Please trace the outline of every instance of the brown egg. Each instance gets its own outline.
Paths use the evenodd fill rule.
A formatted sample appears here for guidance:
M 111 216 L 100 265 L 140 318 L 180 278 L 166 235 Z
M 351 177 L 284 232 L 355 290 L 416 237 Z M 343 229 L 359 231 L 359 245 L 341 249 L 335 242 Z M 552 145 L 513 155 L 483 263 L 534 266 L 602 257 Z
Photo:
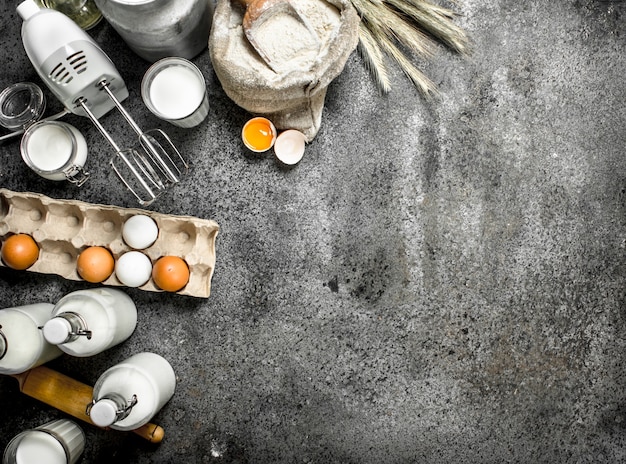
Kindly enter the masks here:
M 166 291 L 175 292 L 183 288 L 188 282 L 190 275 L 189 267 L 183 259 L 175 256 L 166 256 L 159 258 L 153 267 L 152 276 L 155 284 L 161 289 Z
M 97 283 L 102 282 L 108 278 L 113 272 L 115 263 L 112 255 L 106 248 L 98 246 L 93 246 L 85 249 L 79 256 L 77 262 L 77 273 L 85 280 L 92 283 Z
M 28 268 L 36 262 L 39 256 L 39 247 L 33 238 L 27 234 L 15 234 L 6 239 L 2 246 L 1 255 L 3 262 L 9 267 L 18 270 L 23 270 Z

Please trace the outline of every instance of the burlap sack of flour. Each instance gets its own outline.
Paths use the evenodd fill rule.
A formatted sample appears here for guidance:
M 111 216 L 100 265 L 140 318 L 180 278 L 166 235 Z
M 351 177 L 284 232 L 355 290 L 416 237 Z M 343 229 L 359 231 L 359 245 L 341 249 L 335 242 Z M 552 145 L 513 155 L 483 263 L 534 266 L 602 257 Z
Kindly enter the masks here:
M 254 32 L 258 43 L 271 58 L 271 66 L 260 56 L 247 39 L 242 28 L 244 9 L 236 0 L 218 0 L 209 40 L 209 49 L 214 70 L 227 95 L 238 105 L 256 116 L 264 116 L 271 120 L 279 130 L 296 129 L 302 132 L 308 141 L 312 140 L 320 128 L 324 101 L 328 84 L 342 72 L 346 61 L 357 45 L 359 17 L 349 0 L 291 0 L 308 25 L 306 31 L 296 18 L 285 15 L 278 15 L 267 21 Z

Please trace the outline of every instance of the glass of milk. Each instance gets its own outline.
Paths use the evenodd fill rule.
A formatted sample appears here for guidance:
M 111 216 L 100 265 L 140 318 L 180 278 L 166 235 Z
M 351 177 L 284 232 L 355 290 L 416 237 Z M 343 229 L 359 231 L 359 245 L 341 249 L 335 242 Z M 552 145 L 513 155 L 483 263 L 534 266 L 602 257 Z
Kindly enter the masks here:
M 180 57 L 168 57 L 158 61 L 149 68 L 142 79 L 141 90 L 142 99 L 147 107 L 154 115 L 179 127 L 188 128 L 196 126 L 202 122 L 208 114 L 209 106 L 205 80 L 201 72 L 192 62 Z
M 85 435 L 83 431 L 75 422 L 65 419 L 59 419 L 29 430 L 24 431 L 14 437 L 5 448 L 3 458 L 3 464 L 73 464 L 77 462 L 84 451 L 85 443 Z
M 23 160 L 31 169 L 43 178 L 56 181 L 67 180 L 79 186 L 88 179 L 89 175 L 83 168 L 87 158 L 87 146 L 84 136 L 72 125 L 58 121 L 40 121 L 27 127 L 21 142 L 20 149 Z

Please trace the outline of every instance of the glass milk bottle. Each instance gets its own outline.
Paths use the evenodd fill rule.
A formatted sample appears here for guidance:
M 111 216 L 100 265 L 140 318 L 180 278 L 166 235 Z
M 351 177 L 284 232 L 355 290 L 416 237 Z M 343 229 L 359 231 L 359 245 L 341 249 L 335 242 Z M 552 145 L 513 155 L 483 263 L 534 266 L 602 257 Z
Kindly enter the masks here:
M 43 335 L 48 342 L 59 347 L 62 351 L 73 356 L 82 357 L 92 356 L 108 349 L 128 339 L 135 330 L 137 323 L 137 312 L 136 307 L 132 300 L 127 294 L 120 290 L 103 287 L 72 292 L 59 300 L 51 312 L 50 318 L 43 326 Z
M 132 356 L 124 361 L 106 370 L 97 381 L 93 390 L 93 402 L 87 406 L 87 413 L 95 425 L 125 431 L 136 429 L 146 424 L 173 396 L 176 382 L 174 370 L 167 360 L 154 353 L 144 352 Z
M 208 41 L 213 15 L 213 4 L 211 0 L 95 0 L 97 6 L 104 17 L 133 51 L 147 61 L 154 62 L 164 57 L 175 56 L 191 59 L 208 49 Z
M 0 374 L 18 374 L 45 363 L 64 354 L 60 349 L 45 340 L 40 328 L 48 319 L 54 306 L 45 302 L 0 310 Z

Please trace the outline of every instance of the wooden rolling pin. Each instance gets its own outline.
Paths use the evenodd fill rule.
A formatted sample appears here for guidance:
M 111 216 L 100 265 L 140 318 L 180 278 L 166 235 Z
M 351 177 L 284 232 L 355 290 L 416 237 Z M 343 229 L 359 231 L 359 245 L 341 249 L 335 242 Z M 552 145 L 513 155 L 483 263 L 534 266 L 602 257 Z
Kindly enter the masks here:
M 95 426 L 86 412 L 86 406 L 92 402 L 93 388 L 58 372 L 44 366 L 39 366 L 23 373 L 11 375 L 19 381 L 20 391 L 31 397 L 41 401 L 72 416 Z M 164 436 L 164 429 L 156 424 L 150 423 L 131 431 L 152 443 L 160 443 Z

